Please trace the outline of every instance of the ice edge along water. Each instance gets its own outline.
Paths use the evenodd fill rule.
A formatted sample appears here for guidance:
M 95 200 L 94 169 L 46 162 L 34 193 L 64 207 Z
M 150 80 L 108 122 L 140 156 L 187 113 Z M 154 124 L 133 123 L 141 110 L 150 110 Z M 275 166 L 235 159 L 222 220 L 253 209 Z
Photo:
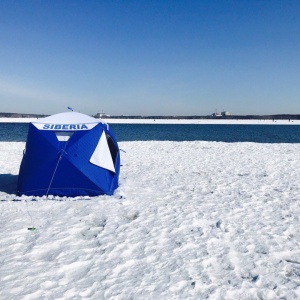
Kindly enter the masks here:
M 300 120 L 265 120 L 261 119 L 257 120 L 253 119 L 242 120 L 220 119 L 116 119 L 109 118 L 101 120 L 104 122 L 110 124 L 170 124 L 208 124 L 241 125 L 300 125 Z M 37 118 L 0 118 L 0 123 L 27 123 L 34 122 L 38 120 Z

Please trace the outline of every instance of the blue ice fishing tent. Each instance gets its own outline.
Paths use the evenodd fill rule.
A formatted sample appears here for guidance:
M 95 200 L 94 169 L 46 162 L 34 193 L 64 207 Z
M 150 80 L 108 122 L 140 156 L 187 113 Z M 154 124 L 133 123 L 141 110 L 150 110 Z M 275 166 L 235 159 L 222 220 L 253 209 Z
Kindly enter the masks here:
M 118 180 L 120 169 L 120 155 L 118 145 L 113 133 L 108 125 L 101 122 L 101 120 L 79 113 L 73 112 L 62 113 L 39 119 L 35 122 L 29 124 L 26 146 L 20 168 L 18 182 L 18 195 L 28 195 L 39 196 L 48 195 L 67 196 L 71 197 L 78 196 L 93 196 L 105 194 L 112 195 L 118 186 Z

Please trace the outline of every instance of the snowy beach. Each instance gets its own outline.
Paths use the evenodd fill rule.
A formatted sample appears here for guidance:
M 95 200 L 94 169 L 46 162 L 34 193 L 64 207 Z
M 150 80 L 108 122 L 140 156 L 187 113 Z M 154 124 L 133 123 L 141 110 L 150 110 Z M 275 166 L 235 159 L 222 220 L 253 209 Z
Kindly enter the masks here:
M 21 158 L 25 144 L 21 142 L 0 142 L 0 197 L 1 201 L 0 252 L 0 299 L 233 299 L 300 299 L 300 208 L 299 204 L 300 192 L 299 181 L 300 144 L 272 144 L 205 142 L 120 142 L 121 154 L 121 164 L 120 185 L 113 196 L 104 196 L 87 199 L 51 197 L 47 198 L 18 197 L 14 195 Z

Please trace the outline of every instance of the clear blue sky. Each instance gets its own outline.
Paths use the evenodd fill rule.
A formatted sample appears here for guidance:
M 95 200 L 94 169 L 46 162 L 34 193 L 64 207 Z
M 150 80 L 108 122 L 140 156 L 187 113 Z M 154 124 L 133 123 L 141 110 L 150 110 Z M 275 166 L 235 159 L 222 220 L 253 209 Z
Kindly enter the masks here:
M 113 115 L 204 115 L 224 109 L 235 114 L 300 113 L 300 1 L 281 0 L 263 1 L 247 0 L 229 1 L 178 1 L 174 0 L 156 1 L 88 1 L 84 0 L 54 1 L 0 0 L 0 112 L 40 113 L 49 114 L 65 111 L 68 105 L 83 113 L 92 114 L 102 110 Z

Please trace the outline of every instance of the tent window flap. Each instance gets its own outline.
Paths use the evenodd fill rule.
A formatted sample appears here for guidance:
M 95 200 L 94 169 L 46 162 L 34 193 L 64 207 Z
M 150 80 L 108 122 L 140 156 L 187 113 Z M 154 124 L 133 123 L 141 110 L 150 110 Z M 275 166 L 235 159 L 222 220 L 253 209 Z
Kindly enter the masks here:
M 73 134 L 75 132 L 71 132 L 71 131 L 69 132 L 55 132 L 56 136 L 59 142 L 60 141 L 68 141 Z
M 91 163 L 98 166 L 111 171 L 115 173 L 115 169 L 112 157 L 107 141 L 106 136 L 104 131 L 103 131 L 99 141 L 90 159 Z

